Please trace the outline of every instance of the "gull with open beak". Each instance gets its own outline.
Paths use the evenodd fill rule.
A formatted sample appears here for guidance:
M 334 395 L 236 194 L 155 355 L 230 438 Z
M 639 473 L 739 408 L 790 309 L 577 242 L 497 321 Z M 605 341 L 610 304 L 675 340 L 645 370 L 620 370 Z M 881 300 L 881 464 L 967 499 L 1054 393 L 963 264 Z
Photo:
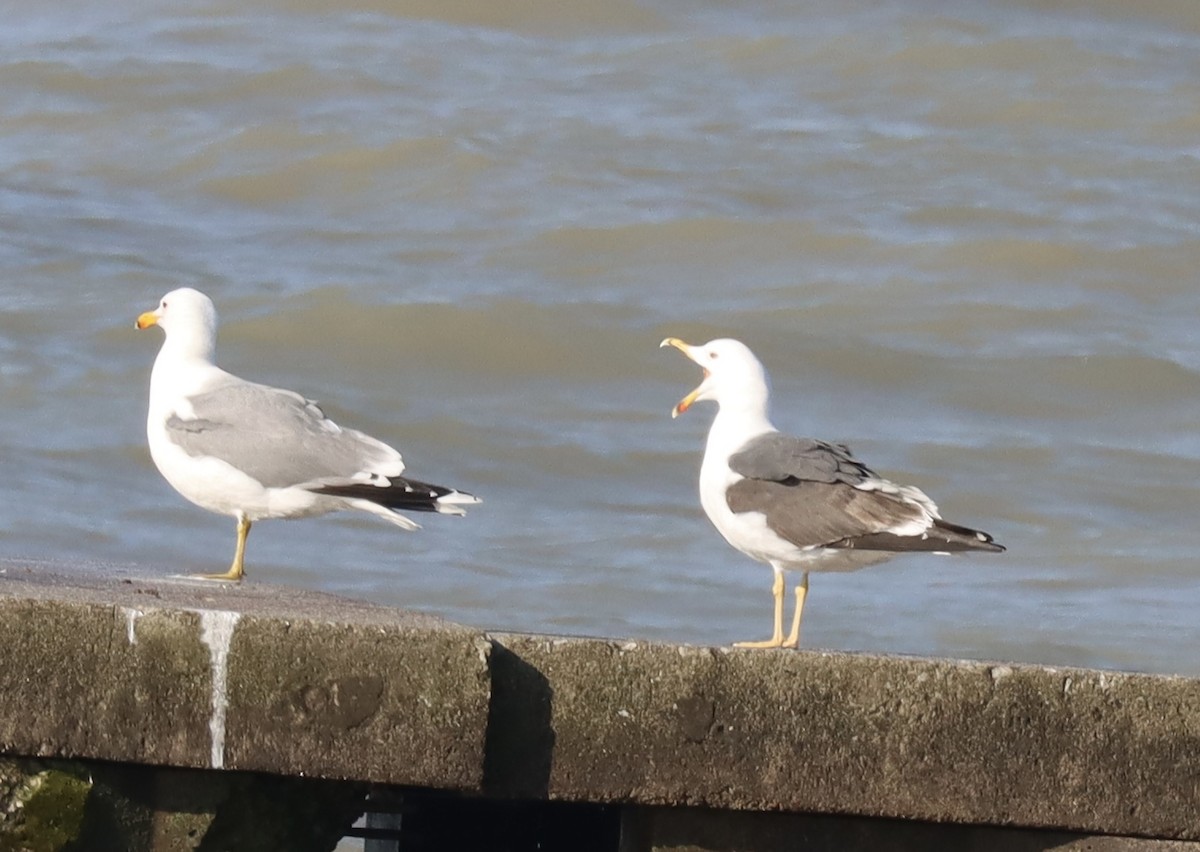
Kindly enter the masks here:
M 813 439 L 791 437 L 779 432 L 769 418 L 769 385 L 765 369 L 748 347 L 734 339 L 719 339 L 695 346 L 670 336 L 659 346 L 674 347 L 703 369 L 704 380 L 672 409 L 675 418 L 700 401 L 715 401 L 719 408 L 710 428 L 699 477 L 700 504 L 715 527 L 734 548 L 773 567 L 774 629 L 769 640 L 735 643 L 741 647 L 797 647 L 810 571 L 849 571 L 875 564 L 905 552 L 951 553 L 969 551 L 1001 552 L 1005 549 L 985 533 L 943 521 L 934 502 L 916 487 L 899 485 L 879 476 L 853 456 L 847 446 Z M 784 571 L 801 572 L 790 633 L 783 635 Z

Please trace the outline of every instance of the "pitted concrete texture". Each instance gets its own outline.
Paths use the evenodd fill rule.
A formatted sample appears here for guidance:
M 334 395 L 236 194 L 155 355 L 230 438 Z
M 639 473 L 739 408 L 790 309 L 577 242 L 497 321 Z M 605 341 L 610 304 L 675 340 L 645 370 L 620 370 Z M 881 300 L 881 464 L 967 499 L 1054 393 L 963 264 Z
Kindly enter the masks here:
M 436 619 L 329 596 L 250 583 L 235 585 L 133 573 L 116 565 L 81 568 L 0 561 L 0 754 L 72 757 L 183 767 L 220 768 L 462 791 L 486 797 L 752 812 L 842 815 L 1200 841 L 1200 680 L 1017 665 L 788 651 L 717 649 L 605 640 L 483 634 Z
M 763 811 L 791 811 L 1044 828 L 1194 840 L 1200 838 L 1200 682 L 1181 678 L 1011 665 L 789 651 L 733 650 L 495 634 L 494 665 L 510 667 L 528 684 L 522 693 L 507 694 L 497 682 L 493 719 L 520 721 L 541 754 L 523 754 L 520 773 L 493 757 L 486 779 L 490 793 L 543 794 L 553 798 Z
M 490 647 L 476 636 L 457 629 L 401 631 L 393 627 L 325 624 L 252 618 L 239 629 L 230 652 L 230 710 L 227 722 L 227 764 L 232 768 L 311 775 L 311 767 L 321 765 L 322 776 L 476 790 L 481 782 L 489 689 L 486 658 Z
M 88 758 L 187 767 L 222 768 L 473 790 L 481 781 L 490 689 L 487 659 L 491 645 L 477 632 L 433 618 L 314 593 L 250 583 L 238 585 L 131 573 L 109 566 L 93 571 L 6 561 L 0 565 L 0 753 Z

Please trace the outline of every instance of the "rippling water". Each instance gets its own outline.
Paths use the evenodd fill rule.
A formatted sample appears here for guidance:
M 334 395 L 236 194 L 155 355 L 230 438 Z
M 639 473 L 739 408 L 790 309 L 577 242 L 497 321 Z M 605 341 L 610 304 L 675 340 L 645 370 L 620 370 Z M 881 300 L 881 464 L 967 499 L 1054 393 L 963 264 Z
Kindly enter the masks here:
M 421 609 L 482 627 L 723 643 L 767 634 L 770 570 L 725 547 L 699 510 L 695 479 L 710 412 L 704 405 L 672 423 L 668 409 L 700 380 L 694 364 L 655 347 L 662 337 L 740 336 L 760 354 L 775 380 L 775 422 L 792 432 L 845 441 L 882 473 L 927 489 L 950 519 L 988 530 L 1010 548 L 1002 557 L 908 557 L 852 575 L 814 575 L 804 638 L 806 646 L 1200 673 L 1200 337 L 1200 143 L 1200 9 L 1193 3 L 837 3 L 553 2 L 256 0 L 116 3 L 6 4 L 0 36 L 0 474 L 0 556 L 96 561 L 95 570 L 192 571 L 223 569 L 233 548 L 233 522 L 185 504 L 156 474 L 144 445 L 145 392 L 159 334 L 135 334 L 132 319 L 176 285 L 205 289 L 222 310 L 221 364 L 239 374 L 317 397 L 336 418 L 398 444 L 415 475 L 473 490 L 486 500 L 467 519 L 434 518 L 412 536 L 365 517 L 260 524 L 249 541 L 250 580 L 307 586 Z

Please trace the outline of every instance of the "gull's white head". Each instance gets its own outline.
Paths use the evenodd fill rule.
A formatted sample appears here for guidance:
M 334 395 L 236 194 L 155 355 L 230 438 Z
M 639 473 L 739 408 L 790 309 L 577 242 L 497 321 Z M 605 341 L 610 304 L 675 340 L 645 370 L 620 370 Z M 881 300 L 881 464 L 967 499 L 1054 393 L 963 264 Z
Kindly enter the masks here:
M 206 356 L 213 350 L 217 325 L 217 314 L 212 301 L 208 296 L 192 288 L 181 288 L 169 292 L 161 298 L 156 309 L 143 313 L 137 318 L 136 325 L 137 329 L 145 329 L 156 325 L 162 328 L 171 344 L 192 351 L 195 355 Z
M 687 411 L 696 401 L 715 401 L 722 407 L 749 409 L 765 414 L 769 395 L 769 384 L 764 368 L 749 348 L 738 340 L 726 338 L 713 340 L 701 345 L 690 345 L 677 338 L 667 338 L 661 342 L 660 347 L 675 347 L 704 370 L 704 378 L 701 384 L 679 402 L 672 411 L 672 418 Z

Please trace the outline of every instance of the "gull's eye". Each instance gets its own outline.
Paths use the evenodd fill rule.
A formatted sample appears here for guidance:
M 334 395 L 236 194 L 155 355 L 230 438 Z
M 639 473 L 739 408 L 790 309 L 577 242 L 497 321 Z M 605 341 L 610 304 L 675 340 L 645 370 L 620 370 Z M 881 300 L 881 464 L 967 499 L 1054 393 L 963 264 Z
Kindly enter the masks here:
M 707 354 L 709 354 L 710 359 L 714 360 L 718 359 L 719 355 L 719 353 L 715 351 L 711 351 Z
M 167 302 L 168 301 L 164 300 L 161 303 L 161 308 L 166 310 L 167 306 Z

